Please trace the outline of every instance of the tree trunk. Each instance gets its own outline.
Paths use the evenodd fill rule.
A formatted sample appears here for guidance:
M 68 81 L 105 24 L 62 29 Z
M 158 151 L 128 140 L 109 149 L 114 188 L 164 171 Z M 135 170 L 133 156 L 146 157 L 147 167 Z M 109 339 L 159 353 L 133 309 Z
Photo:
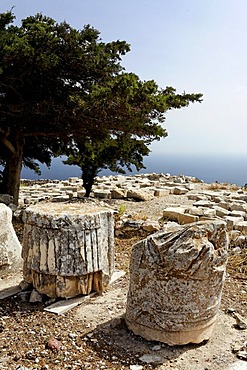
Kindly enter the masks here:
M 86 167 L 82 168 L 82 172 L 83 186 L 86 192 L 85 195 L 85 197 L 89 197 L 91 192 L 92 188 L 98 169 L 91 166 Z
M 18 205 L 19 191 L 20 184 L 20 180 L 22 165 L 23 154 L 24 140 L 20 133 L 16 133 L 11 141 L 15 150 L 11 152 L 6 160 L 5 167 L 3 171 L 3 177 L 1 187 L 2 192 L 13 196 L 14 204 Z

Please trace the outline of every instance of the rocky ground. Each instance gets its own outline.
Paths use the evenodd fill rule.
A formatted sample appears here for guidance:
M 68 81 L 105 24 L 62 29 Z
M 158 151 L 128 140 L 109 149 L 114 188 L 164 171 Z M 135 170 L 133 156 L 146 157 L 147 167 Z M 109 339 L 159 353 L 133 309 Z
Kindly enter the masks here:
M 17 369 L 21 370 L 34 369 L 128 369 L 133 370 L 150 369 L 197 370 L 226 369 L 231 364 L 238 362 L 239 369 L 247 368 L 247 355 L 243 344 L 247 341 L 247 330 L 241 329 L 234 317 L 233 311 L 247 319 L 247 256 L 246 247 L 236 254 L 230 251 L 225 285 L 222 298 L 222 304 L 212 339 L 200 345 L 192 345 L 170 347 L 161 343 L 147 341 L 135 335 L 127 329 L 124 320 L 125 305 L 128 286 L 128 269 L 131 251 L 133 244 L 147 235 L 143 230 L 133 229 L 129 227 L 118 232 L 115 241 L 116 269 L 126 270 L 126 275 L 118 280 L 103 294 L 87 298 L 81 305 L 62 315 L 51 314 L 43 310 L 50 302 L 44 298 L 42 303 L 29 303 L 27 299 L 28 293 L 13 296 L 0 301 L 0 369 Z M 120 214 L 133 220 L 138 218 L 155 220 L 159 220 L 162 216 L 162 209 L 169 204 L 179 203 L 188 201 L 184 196 L 171 196 L 156 198 L 147 202 L 115 201 L 110 205 L 118 210 Z M 0 290 L 12 284 L 21 280 L 21 274 L 9 277 L 5 276 L 0 281 Z M 21 240 L 22 224 L 14 222 L 17 234 Z

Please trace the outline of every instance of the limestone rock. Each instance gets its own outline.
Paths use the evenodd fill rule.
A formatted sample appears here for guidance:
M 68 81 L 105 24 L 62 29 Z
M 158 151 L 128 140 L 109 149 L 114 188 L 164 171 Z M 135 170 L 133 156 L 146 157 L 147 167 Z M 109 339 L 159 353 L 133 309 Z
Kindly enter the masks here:
M 160 231 L 134 245 L 131 258 L 130 273 L 130 283 L 127 302 L 126 317 L 127 326 L 135 333 L 149 340 L 154 340 L 166 343 L 170 345 L 181 345 L 189 343 L 198 343 L 210 338 L 220 303 L 227 257 L 228 240 L 225 223 L 221 221 L 200 222 L 180 227 L 175 232 Z
M 142 223 L 142 229 L 149 232 L 152 232 L 160 230 L 160 225 L 158 221 L 155 221 L 147 220 Z
M 111 198 L 114 199 L 122 199 L 126 197 L 127 191 L 124 189 L 120 189 L 114 188 L 116 189 L 112 189 L 111 192 Z
M 94 192 L 93 192 L 95 197 L 97 198 L 104 199 L 109 199 L 111 196 L 111 191 L 106 189 L 96 189 L 98 190 L 94 190 Z
M 34 289 L 33 289 L 30 296 L 29 302 L 32 303 L 42 302 L 42 295 Z
M 181 207 L 169 207 L 163 210 L 163 215 L 164 219 L 167 219 L 171 221 L 175 221 L 182 225 L 184 224 L 191 223 L 198 221 L 199 217 L 191 214 L 185 213 L 185 208 Z
M 214 210 L 215 208 L 216 214 L 219 217 L 223 217 L 229 215 L 229 211 L 224 208 L 221 207 L 216 205 L 213 205 Z
M 156 188 L 154 191 L 155 198 L 156 197 L 161 197 L 169 195 L 171 191 L 170 190 L 168 187 L 166 188 Z
M 73 297 L 80 294 L 89 294 L 91 290 L 102 291 L 108 286 L 114 269 L 114 228 L 113 213 L 110 209 L 89 204 L 71 203 L 44 203 L 31 206 L 24 211 L 23 218 L 24 222 L 23 251 L 24 266 L 23 270 L 24 280 L 32 284 L 39 293 L 52 297 Z
M 247 221 L 240 221 L 235 224 L 235 229 L 240 231 L 245 235 L 247 235 Z
M 212 218 L 216 216 L 216 210 L 212 208 L 202 207 L 190 207 L 185 210 L 185 213 L 187 213 L 195 216 L 207 218 Z
M 176 195 L 186 194 L 188 191 L 189 190 L 185 187 L 174 187 L 173 194 Z
M 238 361 L 237 361 L 233 363 L 226 368 L 226 370 L 247 370 L 247 365 L 246 361 L 242 361 L 240 360 Z
M 12 223 L 12 212 L 10 208 L 4 204 L 0 202 L 0 274 L 18 270 L 22 265 L 21 252 L 22 248 L 20 243 L 17 237 L 14 229 Z
M 154 197 L 153 193 L 152 193 L 145 191 L 133 188 L 128 190 L 127 195 L 128 198 L 132 198 L 136 200 L 143 201 L 147 201 L 153 199 Z
M 237 229 L 236 226 L 238 224 L 240 224 L 240 226 L 243 221 L 244 223 L 244 221 L 243 217 L 237 217 L 229 216 L 225 216 L 224 219 L 225 220 L 227 224 L 228 230 L 232 230 L 234 228 L 238 230 L 242 231 L 242 228 L 239 226 Z

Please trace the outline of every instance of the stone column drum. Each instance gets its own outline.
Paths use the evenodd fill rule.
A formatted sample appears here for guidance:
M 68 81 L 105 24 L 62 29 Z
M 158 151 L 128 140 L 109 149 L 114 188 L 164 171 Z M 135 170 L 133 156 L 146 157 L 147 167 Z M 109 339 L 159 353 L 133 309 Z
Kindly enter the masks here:
M 126 320 L 128 328 L 137 334 L 149 340 L 154 340 L 166 343 L 170 345 L 183 345 L 189 343 L 199 343 L 210 338 L 213 329 L 220 303 L 227 259 L 228 239 L 225 222 L 220 221 L 204 221 L 180 227 L 174 232 L 160 231 L 148 237 L 144 240 L 134 245 L 131 259 L 130 274 L 130 283 L 127 301 Z
M 113 211 L 103 207 L 99 207 L 89 203 L 40 203 L 26 208 L 23 217 L 24 225 L 23 248 L 22 252 L 24 263 L 23 273 L 24 281 L 32 283 L 37 291 L 50 297 L 72 297 L 82 294 L 89 294 L 92 290 L 101 292 L 108 286 L 114 269 L 114 228 Z

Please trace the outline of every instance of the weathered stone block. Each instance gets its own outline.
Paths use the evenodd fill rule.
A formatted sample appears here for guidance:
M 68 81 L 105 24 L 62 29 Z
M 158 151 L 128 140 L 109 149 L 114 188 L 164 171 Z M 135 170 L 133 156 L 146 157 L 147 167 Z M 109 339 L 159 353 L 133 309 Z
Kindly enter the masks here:
M 226 209 L 216 205 L 213 205 L 214 210 L 215 208 L 216 214 L 219 217 L 223 217 L 229 215 L 229 211 Z
M 96 198 L 105 199 L 109 199 L 111 196 L 111 191 L 109 190 L 104 189 L 100 190 L 98 189 L 93 191 L 94 195 Z
M 149 192 L 137 189 L 131 188 L 132 189 L 128 189 L 127 193 L 127 197 L 135 199 L 141 201 L 146 201 L 150 200 L 154 198 L 154 193 Z
M 220 303 L 227 259 L 228 239 L 225 222 L 220 221 L 207 221 L 179 227 L 175 232 L 160 231 L 148 237 L 144 240 L 134 245 L 131 258 L 130 273 L 130 283 L 127 302 L 126 317 L 127 326 L 135 333 L 149 340 L 154 340 L 166 343 L 170 345 L 183 345 L 191 342 L 199 343 L 210 338 Z
M 237 222 L 234 226 L 235 230 L 239 230 L 240 231 L 245 235 L 247 235 L 247 221 L 239 221 L 241 222 Z
M 185 187 L 174 187 L 173 192 L 173 194 L 178 195 L 186 194 L 188 191 L 189 190 Z
M 189 213 L 188 214 L 200 217 L 211 218 L 216 216 L 216 210 L 212 208 L 202 207 L 190 207 L 185 210 L 185 213 Z
M 169 195 L 171 192 L 172 191 L 168 188 L 156 188 L 154 192 L 154 195 L 157 197 L 161 197 Z
M 11 209 L 7 206 L 1 202 L 0 207 L 0 274 L 3 273 L 5 274 L 12 271 L 18 270 L 22 265 L 21 252 L 22 248 L 20 243 L 17 237 L 14 229 L 12 223 L 12 213 Z
M 24 279 L 27 283 L 32 283 L 36 290 L 51 297 L 72 297 L 81 294 L 88 294 L 91 290 L 102 291 L 108 286 L 114 269 L 114 229 L 113 212 L 107 208 L 99 207 L 89 203 L 44 203 L 26 208 L 23 218 L 25 224 L 23 241 Z
M 233 230 L 231 229 L 235 228 L 235 225 L 240 222 L 244 221 L 244 219 L 245 218 L 241 217 L 225 216 L 224 219 L 226 221 L 228 230 Z
M 124 189 L 117 188 L 113 189 L 111 191 L 111 198 L 114 199 L 122 199 L 126 197 L 127 193 L 128 192 Z
M 185 213 L 185 208 L 179 207 L 169 207 L 163 210 L 163 217 L 171 221 L 175 221 L 182 225 L 184 224 L 191 223 L 198 221 L 199 217 L 197 216 Z

